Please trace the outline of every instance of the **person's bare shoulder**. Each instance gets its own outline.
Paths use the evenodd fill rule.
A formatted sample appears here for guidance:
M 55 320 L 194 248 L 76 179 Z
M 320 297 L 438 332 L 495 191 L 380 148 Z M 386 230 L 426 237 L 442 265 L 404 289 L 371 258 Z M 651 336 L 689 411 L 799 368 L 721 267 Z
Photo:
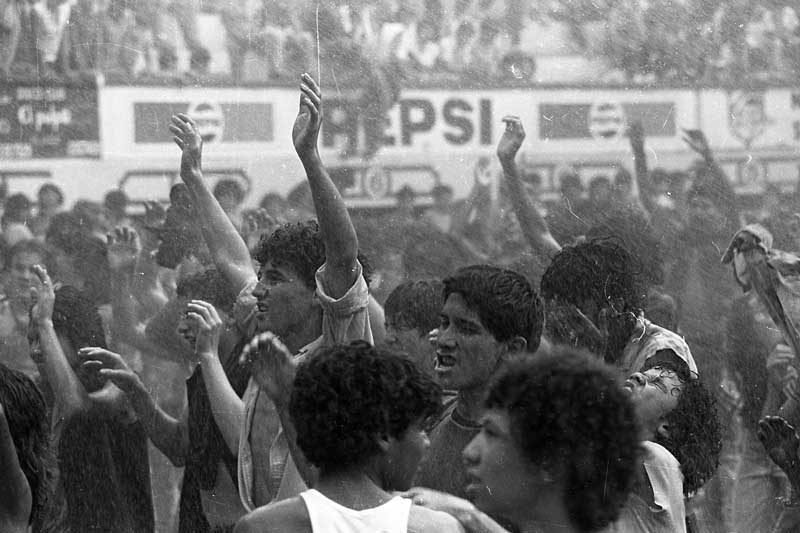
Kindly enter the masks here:
M 238 521 L 233 533 L 312 533 L 311 524 L 305 504 L 299 496 L 262 507 L 248 514 Z
M 409 515 L 408 528 L 408 533 L 463 533 L 465 530 L 456 518 L 446 513 L 429 509 L 422 506 L 412 505 Z

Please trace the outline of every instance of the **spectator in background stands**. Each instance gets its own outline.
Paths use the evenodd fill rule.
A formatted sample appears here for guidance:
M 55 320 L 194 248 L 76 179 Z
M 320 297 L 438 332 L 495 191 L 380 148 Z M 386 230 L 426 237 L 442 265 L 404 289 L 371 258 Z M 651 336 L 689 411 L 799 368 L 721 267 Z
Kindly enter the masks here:
M 190 70 L 201 74 L 206 73 L 210 59 L 209 51 L 204 47 L 198 34 L 196 5 L 190 0 L 139 0 L 130 4 L 139 23 L 151 30 L 153 35 L 160 71 L 175 72 L 177 68 L 177 55 L 176 44 L 170 34 L 171 30 L 168 24 L 168 16 L 172 16 L 180 29 L 183 40 L 190 53 Z
M 62 210 L 64 203 L 64 196 L 62 191 L 58 186 L 53 183 L 46 183 L 40 187 L 37 196 L 38 199 L 36 216 L 31 220 L 30 227 L 34 235 L 38 238 L 43 238 L 52 217 Z
M 19 10 L 21 6 L 17 0 L 0 0 L 0 74 L 5 75 L 9 74 L 16 52 L 19 42 L 22 29 Z
M 23 194 L 19 193 L 10 196 L 5 202 L 3 215 L 0 221 L 0 227 L 2 230 L 4 240 L 7 246 L 12 246 L 18 242 L 25 240 L 31 239 L 33 235 L 28 226 L 32 218 L 32 202 Z
M 442 39 L 442 48 L 441 59 L 446 68 L 452 72 L 459 73 L 466 71 L 470 63 L 470 58 L 472 57 L 476 34 L 475 25 L 472 21 L 465 20 L 460 22 L 450 34 Z
M 510 48 L 507 37 L 501 31 L 501 24 L 497 21 L 486 18 L 481 21 L 477 41 L 472 50 L 472 55 L 469 70 L 474 73 L 477 77 L 485 77 L 484 81 L 490 82 L 498 76 L 499 65 L 501 65 L 503 57 L 509 52 Z

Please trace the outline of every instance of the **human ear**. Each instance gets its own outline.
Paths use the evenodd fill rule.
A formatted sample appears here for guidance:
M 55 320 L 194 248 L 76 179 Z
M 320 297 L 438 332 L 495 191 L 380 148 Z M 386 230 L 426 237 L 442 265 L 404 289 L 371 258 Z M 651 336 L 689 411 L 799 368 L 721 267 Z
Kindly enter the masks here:
M 527 345 L 527 340 L 521 336 L 517 336 L 510 339 L 507 343 L 507 349 L 508 353 L 518 353 L 526 351 Z
M 667 421 L 662 419 L 659 423 L 656 429 L 656 434 L 664 439 L 668 439 L 670 435 L 670 427 Z

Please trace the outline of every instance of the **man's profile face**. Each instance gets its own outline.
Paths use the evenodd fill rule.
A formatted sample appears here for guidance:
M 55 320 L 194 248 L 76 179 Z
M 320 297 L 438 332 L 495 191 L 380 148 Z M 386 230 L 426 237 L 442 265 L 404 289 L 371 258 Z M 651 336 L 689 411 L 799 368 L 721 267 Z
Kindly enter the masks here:
M 482 323 L 476 311 L 468 307 L 463 297 L 457 293 L 452 293 L 447 298 L 440 315 L 441 320 L 436 345 L 436 356 L 434 366 L 437 379 L 443 388 L 455 390 L 468 390 L 483 387 L 497 368 L 504 347 Z
M 259 280 L 252 294 L 256 299 L 256 315 L 257 327 L 259 331 L 271 331 L 279 336 L 284 336 L 295 330 L 302 322 L 308 321 L 316 310 L 315 301 L 315 290 L 307 286 L 299 275 L 289 266 L 277 264 L 269 261 L 260 266 L 258 273 Z

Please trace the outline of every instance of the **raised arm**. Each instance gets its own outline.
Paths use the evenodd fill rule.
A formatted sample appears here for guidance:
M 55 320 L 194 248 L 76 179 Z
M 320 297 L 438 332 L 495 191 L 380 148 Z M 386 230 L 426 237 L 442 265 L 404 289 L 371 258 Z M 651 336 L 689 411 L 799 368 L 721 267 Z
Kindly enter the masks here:
M 322 99 L 320 90 L 316 82 L 307 74 L 303 74 L 301 81 L 300 107 L 292 132 L 295 149 L 305 169 L 326 251 L 326 259 L 324 275 L 325 290 L 333 298 L 340 298 L 347 292 L 356 280 L 358 247 L 357 235 L 342 197 L 323 165 L 317 147 L 319 133 L 322 122 Z
M 721 211 L 728 216 L 733 225 L 739 224 L 739 217 L 738 210 L 735 204 L 735 192 L 725 172 L 716 160 L 707 140 L 704 134 L 701 130 L 684 130 L 684 140 L 690 148 L 700 156 L 711 171 L 711 179 L 708 183 L 714 193 Z
M 641 206 L 648 214 L 652 213 L 654 209 L 652 185 L 649 174 L 645 149 L 645 136 L 643 126 L 641 122 L 637 121 L 631 124 L 628 130 L 628 133 L 634 160 L 635 172 L 635 177 L 637 185 L 638 196 L 638 200 Z
M 238 455 L 240 431 L 245 419 L 245 406 L 243 401 L 234 390 L 227 377 L 219 357 L 219 340 L 223 323 L 213 305 L 199 300 L 192 300 L 188 305 L 188 317 L 194 320 L 198 325 L 195 351 L 200 363 L 205 384 L 209 397 L 213 417 L 229 449 L 233 455 Z
M 54 394 L 56 408 L 54 413 L 56 425 L 88 407 L 88 397 L 86 391 L 76 375 L 63 351 L 54 327 L 52 318 L 55 301 L 55 294 L 52 280 L 42 265 L 36 265 L 32 268 L 39 279 L 41 286 L 35 293 L 36 302 L 32 308 L 30 320 L 34 322 L 38 336 L 39 350 L 35 346 L 31 346 L 31 353 L 41 373 L 49 384 Z
M 0 402 L 0 478 L 2 482 L 0 486 L 0 524 L 10 525 L 15 523 L 26 525 L 18 531 L 26 531 L 32 507 L 32 495 L 30 486 L 21 468 L 9 426 L 5 414 L 4 407 Z
M 175 143 L 182 149 L 181 169 L 180 174 L 182 179 L 194 196 L 198 220 L 205 240 L 216 266 L 229 281 L 238 294 L 256 275 L 247 245 L 216 199 L 202 175 L 201 163 L 203 142 L 193 119 L 183 113 L 172 117 L 170 127 Z
M 148 436 L 156 447 L 169 458 L 173 465 L 179 467 L 184 465 L 189 446 L 188 426 L 186 421 L 173 418 L 163 411 L 154 400 L 139 377 L 127 364 L 119 354 L 98 347 L 89 347 L 79 350 L 79 355 L 83 361 L 83 365 L 86 370 L 96 372 L 104 380 L 109 381 L 124 392 L 130 405 L 144 426 Z
M 506 128 L 498 145 L 497 152 L 509 190 L 511 202 L 524 235 L 535 252 L 540 253 L 551 259 L 562 248 L 550 232 L 545 221 L 528 199 L 527 193 L 520 179 L 515 159 L 525 137 L 525 133 L 520 118 L 515 116 L 507 116 L 503 118 Z

